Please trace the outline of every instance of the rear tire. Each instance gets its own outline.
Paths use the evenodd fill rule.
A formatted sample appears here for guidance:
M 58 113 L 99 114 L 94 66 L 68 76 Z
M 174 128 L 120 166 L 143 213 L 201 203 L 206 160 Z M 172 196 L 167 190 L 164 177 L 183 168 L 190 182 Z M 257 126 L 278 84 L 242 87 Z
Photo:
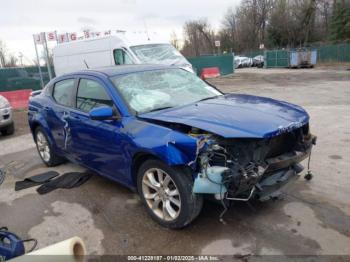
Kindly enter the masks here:
M 43 128 L 39 127 L 35 129 L 35 141 L 36 145 L 39 155 L 44 163 L 46 165 L 49 167 L 56 166 L 64 162 L 66 160 L 54 153 L 53 147 L 48 138 L 46 133 Z
M 203 199 L 202 195 L 192 193 L 193 183 L 191 175 L 182 168 L 175 167 L 171 167 L 158 160 L 146 160 L 141 166 L 138 171 L 137 178 L 137 183 L 138 191 L 148 213 L 156 222 L 165 227 L 175 229 L 180 229 L 190 224 L 199 214 L 203 205 Z

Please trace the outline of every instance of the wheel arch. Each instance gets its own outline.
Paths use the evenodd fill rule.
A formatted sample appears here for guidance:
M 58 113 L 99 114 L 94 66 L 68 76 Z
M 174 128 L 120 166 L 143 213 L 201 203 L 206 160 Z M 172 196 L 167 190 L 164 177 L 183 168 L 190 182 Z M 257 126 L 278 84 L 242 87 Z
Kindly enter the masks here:
M 49 128 L 46 123 L 44 123 L 41 121 L 35 120 L 30 123 L 30 126 L 32 133 L 34 141 L 35 143 L 36 141 L 35 133 L 38 128 L 44 129 L 43 130 L 47 136 L 52 146 L 56 149 L 57 147 L 55 141 Z
M 148 152 L 139 152 L 135 154 L 132 159 L 131 172 L 131 176 L 133 185 L 137 188 L 137 174 L 139 169 L 144 162 L 148 160 L 154 159 L 162 161 L 160 158 L 153 154 Z
M 170 166 L 176 169 L 181 169 L 185 174 L 189 176 L 193 179 L 192 172 L 193 171 L 190 166 L 184 164 L 172 165 L 168 163 L 161 158 L 156 155 L 149 152 L 138 152 L 133 156 L 131 168 L 131 176 L 133 185 L 137 188 L 137 175 L 138 171 L 141 166 L 145 161 L 155 159 L 153 160 L 158 160 L 164 163 L 165 164 Z
M 30 124 L 30 129 L 31 129 L 34 141 L 36 142 L 36 140 L 35 133 L 37 128 L 40 127 L 42 128 L 42 125 L 37 121 L 34 122 Z

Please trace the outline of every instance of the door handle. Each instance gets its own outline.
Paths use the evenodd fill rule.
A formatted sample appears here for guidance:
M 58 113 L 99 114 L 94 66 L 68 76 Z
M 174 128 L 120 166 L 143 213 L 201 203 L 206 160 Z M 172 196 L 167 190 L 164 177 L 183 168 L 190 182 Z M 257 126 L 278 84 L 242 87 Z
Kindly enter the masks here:
M 77 121 L 81 122 L 82 120 L 82 118 L 78 116 L 71 116 L 73 115 L 69 116 L 74 119 L 76 121 Z

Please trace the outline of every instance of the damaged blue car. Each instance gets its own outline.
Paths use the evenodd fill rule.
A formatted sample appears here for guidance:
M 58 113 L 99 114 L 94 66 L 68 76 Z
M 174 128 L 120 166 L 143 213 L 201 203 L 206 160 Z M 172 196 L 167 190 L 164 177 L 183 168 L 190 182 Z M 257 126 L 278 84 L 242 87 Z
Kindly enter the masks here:
M 55 166 L 67 160 L 74 162 L 122 184 L 138 192 L 150 216 L 163 226 L 171 228 L 181 228 L 191 223 L 200 213 L 203 203 L 204 196 L 212 197 L 224 204 L 228 201 L 268 200 L 277 196 L 281 187 L 294 180 L 303 169 L 300 162 L 310 156 L 316 137 L 311 134 L 309 128 L 309 117 L 303 108 L 292 104 L 267 98 L 247 95 L 225 94 L 192 74 L 180 68 L 148 65 L 131 65 L 95 70 L 89 70 L 63 75 L 52 80 L 40 93 L 33 96 L 29 102 L 29 123 L 40 157 L 47 166 Z

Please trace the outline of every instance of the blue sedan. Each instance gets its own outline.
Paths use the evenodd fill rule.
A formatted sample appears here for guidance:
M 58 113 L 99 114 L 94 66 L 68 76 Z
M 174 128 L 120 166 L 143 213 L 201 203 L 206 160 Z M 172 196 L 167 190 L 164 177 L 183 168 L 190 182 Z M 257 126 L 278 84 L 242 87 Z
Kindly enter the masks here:
M 294 180 L 303 169 L 300 162 L 309 156 L 317 138 L 309 132 L 309 116 L 301 107 L 288 103 L 267 98 L 245 95 L 225 94 L 192 74 L 180 68 L 148 65 L 132 65 L 94 70 L 89 70 L 63 75 L 50 81 L 40 94 L 33 96 L 29 102 L 29 125 L 41 159 L 48 166 L 54 166 L 68 160 L 86 167 L 101 175 L 118 182 L 138 192 L 150 216 L 163 226 L 171 228 L 181 228 L 191 223 L 200 214 L 204 196 L 215 199 L 226 207 L 227 201 L 246 201 L 253 199 L 264 201 L 276 197 L 283 186 Z

